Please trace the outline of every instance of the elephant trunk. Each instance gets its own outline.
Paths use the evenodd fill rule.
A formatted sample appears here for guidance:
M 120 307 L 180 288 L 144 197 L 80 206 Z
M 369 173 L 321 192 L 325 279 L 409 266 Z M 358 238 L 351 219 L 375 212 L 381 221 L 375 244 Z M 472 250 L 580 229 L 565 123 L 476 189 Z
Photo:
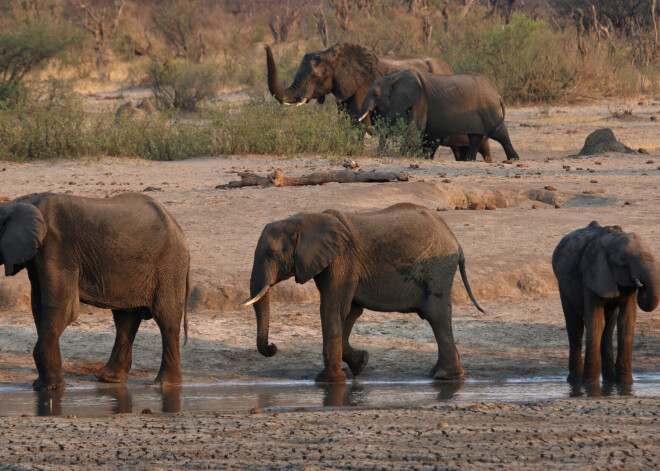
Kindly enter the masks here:
M 360 116 L 358 120 L 360 122 L 364 121 L 373 110 L 374 110 L 375 106 L 375 102 L 372 98 L 368 97 L 364 102 L 360 112 Z
M 268 344 L 270 309 L 270 288 L 274 283 L 275 280 L 271 280 L 262 264 L 255 260 L 255 264 L 251 278 L 250 287 L 251 299 L 245 302 L 246 305 L 253 304 L 257 320 L 257 349 L 263 356 L 270 357 L 276 354 L 278 348 L 273 344 Z
M 300 94 L 296 92 L 295 82 L 291 87 L 284 89 L 279 82 L 276 67 L 270 46 L 265 46 L 267 62 L 267 78 L 269 91 L 276 99 L 280 103 L 297 106 L 307 102 L 308 98 L 299 96 Z
M 650 312 L 657 308 L 660 303 L 660 272 L 652 259 L 642 263 L 639 268 L 633 272 L 636 276 L 634 277 L 638 285 L 637 302 L 638 306 L 645 312 Z

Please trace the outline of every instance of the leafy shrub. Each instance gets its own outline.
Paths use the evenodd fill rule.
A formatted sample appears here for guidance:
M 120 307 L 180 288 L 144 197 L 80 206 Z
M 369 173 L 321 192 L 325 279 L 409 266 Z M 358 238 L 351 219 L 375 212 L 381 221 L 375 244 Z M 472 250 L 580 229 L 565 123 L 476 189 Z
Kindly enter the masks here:
M 197 63 L 189 61 L 163 61 L 153 60 L 147 72 L 151 82 L 151 86 L 157 106 L 161 108 L 176 108 L 187 111 L 194 111 L 202 101 L 216 96 L 220 81 L 217 66 L 209 63 Z
M 70 28 L 60 26 L 44 21 L 39 21 L 19 25 L 12 29 L 0 33 L 0 103 L 16 97 L 20 89 L 21 82 L 30 71 L 38 67 L 50 59 L 62 53 L 79 40 L 80 36 L 72 32 Z
M 373 135 L 378 138 L 378 147 L 375 154 L 382 156 L 395 157 L 419 157 L 428 155 L 430 151 L 424 145 L 422 132 L 417 127 L 414 123 L 408 123 L 402 118 L 399 119 L 392 123 L 385 120 L 376 118 L 374 125 L 374 131 Z
M 455 71 L 470 71 L 484 75 L 494 82 L 506 100 L 521 102 L 537 102 L 557 99 L 565 95 L 574 81 L 577 71 L 566 53 L 562 36 L 552 31 L 544 20 L 535 20 L 525 15 L 515 14 L 509 25 L 496 27 L 483 31 L 471 30 L 466 35 L 465 42 L 451 52 Z

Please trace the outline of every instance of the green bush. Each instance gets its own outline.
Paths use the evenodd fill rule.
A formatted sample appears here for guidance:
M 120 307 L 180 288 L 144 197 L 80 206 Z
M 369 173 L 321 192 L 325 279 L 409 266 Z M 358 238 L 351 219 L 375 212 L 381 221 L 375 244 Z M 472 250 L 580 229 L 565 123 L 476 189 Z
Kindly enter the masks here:
M 461 45 L 448 52 L 452 64 L 456 72 L 469 71 L 484 75 L 493 81 L 507 101 L 524 102 L 543 102 L 557 99 L 566 95 L 574 81 L 577 71 L 565 49 L 564 37 L 552 31 L 544 20 L 535 20 L 523 14 L 515 14 L 510 24 L 482 31 L 470 30 Z
M 163 61 L 154 60 L 148 69 L 147 74 L 151 82 L 151 86 L 157 106 L 161 108 L 175 108 L 186 111 L 195 111 L 201 102 L 216 96 L 220 82 L 220 76 L 217 65 L 209 63 L 198 63 L 184 60 L 174 61 L 167 60 Z
M 374 130 L 373 134 L 378 140 L 378 147 L 375 153 L 380 156 L 393 157 L 420 157 L 429 155 L 430 151 L 424 145 L 422 132 L 417 127 L 414 123 L 407 123 L 402 117 L 396 121 L 391 123 L 383 119 L 376 119 L 374 125 Z
M 37 68 L 50 59 L 63 53 L 80 39 L 80 35 L 73 32 L 71 28 L 60 26 L 44 21 L 37 21 L 19 25 L 0 34 L 0 103 L 16 98 L 20 91 L 22 81 L 30 71 Z

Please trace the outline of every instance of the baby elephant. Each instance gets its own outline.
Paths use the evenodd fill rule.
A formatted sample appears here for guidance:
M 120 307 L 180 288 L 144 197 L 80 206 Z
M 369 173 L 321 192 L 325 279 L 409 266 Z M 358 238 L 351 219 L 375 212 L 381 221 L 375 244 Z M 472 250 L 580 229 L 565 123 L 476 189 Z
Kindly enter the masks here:
M 602 227 L 594 220 L 586 227 L 570 233 L 563 238 L 554 251 L 552 261 L 553 269 L 557 278 L 570 346 L 568 381 L 573 383 L 598 384 L 601 371 L 604 382 L 632 383 L 631 369 L 636 303 L 643 311 L 650 312 L 657 307 L 660 300 L 660 269 L 648 245 L 635 233 L 626 233 L 618 226 Z M 617 328 L 617 358 L 614 362 L 612 340 L 615 324 Z M 582 339 L 586 325 L 586 348 L 584 369 L 581 356 Z
M 377 78 L 368 91 L 360 112 L 360 122 L 372 113 L 376 113 L 390 122 L 403 117 L 407 122 L 412 121 L 423 134 L 425 144 L 432 156 L 438 145 L 460 146 L 467 143 L 468 149 L 455 157 L 460 160 L 475 160 L 478 148 L 482 152 L 485 160 L 490 161 L 490 149 L 485 147 L 485 138 L 492 138 L 501 144 L 508 159 L 519 159 L 518 155 L 512 146 L 504 120 L 505 114 L 503 99 L 494 84 L 485 77 L 471 73 L 447 75 L 439 75 L 407 69 L 396 74 Z M 460 142 L 467 134 L 468 142 Z
M 182 319 L 187 336 L 186 312 L 189 288 L 189 252 L 183 232 L 177 223 L 161 204 L 143 194 L 127 193 L 108 199 L 89 198 L 47 193 L 23 196 L 0 206 L 0 265 L 5 264 L 5 274 L 11 277 L 26 267 L 31 284 L 31 302 L 38 338 L 33 354 L 39 375 L 32 387 L 37 390 L 56 389 L 64 386 L 59 343 L 61 332 L 78 317 L 79 301 L 93 306 L 112 309 L 116 330 L 116 337 L 111 356 L 106 365 L 95 373 L 100 380 L 108 382 L 125 382 L 131 366 L 132 345 L 142 319 L 154 319 L 160 328 L 163 346 L 161 367 L 155 382 L 161 384 L 180 384 L 179 332 Z
M 464 376 L 453 338 L 451 295 L 455 272 L 458 266 L 468 294 L 477 308 L 481 310 L 472 296 L 465 270 L 465 258 L 461 247 L 448 226 L 436 212 L 415 204 L 401 203 L 384 209 L 358 213 L 346 213 L 330 209 L 322 213 L 301 213 L 266 225 L 256 247 L 250 285 L 251 299 L 242 304 L 254 304 L 257 320 L 257 346 L 260 353 L 269 357 L 277 352 L 275 345 L 268 343 L 270 305 L 269 300 L 269 287 L 293 276 L 300 285 L 313 278 L 320 293 L 324 368 L 315 380 L 319 382 L 345 382 L 346 377 L 341 368 L 342 361 L 346 362 L 355 376 L 363 370 L 368 360 L 368 352 L 354 349 L 348 342 L 354 324 L 365 309 L 384 312 L 414 312 L 431 324 L 438 346 L 438 360 L 430 375 L 437 379 L 454 379 Z

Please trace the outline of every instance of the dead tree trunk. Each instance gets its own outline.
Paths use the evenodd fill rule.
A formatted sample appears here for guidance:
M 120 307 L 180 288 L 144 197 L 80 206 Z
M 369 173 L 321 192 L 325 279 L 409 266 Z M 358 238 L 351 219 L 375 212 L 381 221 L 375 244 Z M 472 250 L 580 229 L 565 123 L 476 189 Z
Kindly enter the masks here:
M 331 6 L 335 9 L 335 13 L 336 19 L 339 25 L 343 30 L 347 30 L 350 23 L 350 15 L 353 5 L 352 1 L 346 0 L 328 0 Z
M 107 59 L 105 55 L 106 42 L 108 38 L 116 32 L 118 27 L 120 18 L 124 4 L 124 0 L 114 0 L 114 8 L 111 12 L 104 6 L 100 11 L 93 8 L 84 1 L 80 0 L 78 4 L 83 13 L 84 22 L 82 26 L 94 37 L 94 49 L 97 53 L 96 63 L 97 67 L 107 63 Z
M 574 12 L 574 16 L 576 20 L 577 40 L 577 47 L 580 53 L 584 55 L 586 52 L 586 50 L 583 43 L 584 27 L 583 21 L 584 17 L 583 13 L 581 9 L 576 9 Z
M 316 23 L 318 33 L 321 38 L 322 43 L 324 48 L 327 48 L 328 38 L 328 27 L 327 22 L 322 9 L 320 5 L 318 9 L 313 15 Z
M 233 181 L 226 184 L 216 186 L 215 189 L 230 189 L 253 186 L 262 187 L 272 187 L 315 185 L 319 185 L 332 182 L 336 183 L 387 182 L 408 181 L 409 178 L 407 172 L 379 172 L 375 171 L 365 172 L 356 172 L 349 170 L 323 171 L 315 172 L 311 174 L 297 177 L 287 177 L 280 171 L 278 170 L 266 176 L 262 176 L 249 172 L 242 172 L 237 175 L 242 179 L 239 181 Z

